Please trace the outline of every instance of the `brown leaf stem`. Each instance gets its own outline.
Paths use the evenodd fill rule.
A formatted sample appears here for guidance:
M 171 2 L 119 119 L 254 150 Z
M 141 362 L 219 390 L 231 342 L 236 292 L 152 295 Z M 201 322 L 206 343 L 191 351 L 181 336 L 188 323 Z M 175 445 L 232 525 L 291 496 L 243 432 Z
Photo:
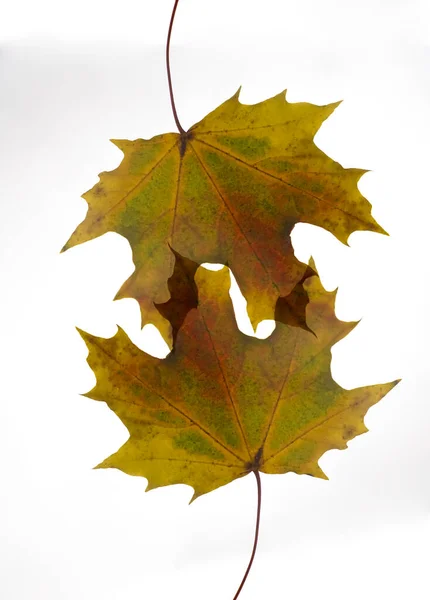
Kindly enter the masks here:
M 166 61 L 167 73 L 169 89 L 171 105 L 175 122 L 179 131 L 181 135 L 186 133 L 181 124 L 179 120 L 176 108 L 173 90 L 171 74 L 170 61 L 170 44 L 173 25 L 177 7 L 180 0 L 175 0 L 173 8 L 170 22 L 168 32 L 166 48 Z
M 260 521 L 261 507 L 261 481 L 258 469 L 256 469 L 252 472 L 254 472 L 256 478 L 258 499 L 257 504 L 257 512 L 255 533 L 254 542 L 253 548 L 250 560 L 241 583 L 233 599 L 233 600 L 237 600 L 249 574 L 251 567 L 253 563 L 256 552 L 258 542 Z

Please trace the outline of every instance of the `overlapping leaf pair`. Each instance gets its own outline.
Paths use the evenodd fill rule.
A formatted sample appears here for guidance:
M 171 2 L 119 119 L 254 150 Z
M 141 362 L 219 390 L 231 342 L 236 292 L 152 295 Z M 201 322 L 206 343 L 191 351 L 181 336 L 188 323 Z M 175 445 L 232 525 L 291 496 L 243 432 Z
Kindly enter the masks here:
M 253 470 L 276 474 L 291 471 L 324 477 L 317 460 L 330 448 L 346 448 L 346 442 L 366 430 L 363 419 L 369 407 L 379 401 L 397 382 L 345 391 L 333 381 L 330 371 L 331 346 L 346 335 L 355 325 L 338 321 L 334 314 L 334 294 L 325 293 L 313 268 L 299 262 L 294 255 L 289 233 L 298 221 L 322 226 L 344 243 L 353 231 L 366 230 L 384 233 L 370 215 L 370 205 L 361 195 L 356 184 L 364 171 L 344 168 L 324 154 L 313 142 L 314 134 L 338 104 L 323 106 L 285 101 L 285 93 L 250 107 L 239 102 L 238 93 L 185 133 L 160 135 L 150 140 L 114 141 L 125 155 L 118 169 L 100 174 L 100 182 L 84 195 L 89 205 L 88 215 L 66 244 L 65 249 L 113 230 L 127 238 L 131 245 L 136 269 L 116 297 L 135 297 L 140 303 L 143 324 L 153 322 L 174 348 L 165 360 L 151 357 L 133 345 L 122 330 L 109 340 L 82 333 L 90 351 L 89 362 L 97 377 L 97 385 L 87 396 L 107 402 L 131 433 L 126 445 L 99 466 L 115 468 L 148 478 L 148 489 L 175 483 L 187 483 L 195 489 L 194 498 Z M 229 296 L 229 269 L 214 273 L 198 267 L 206 261 L 230 266 L 247 300 L 249 315 L 254 326 L 263 319 L 277 319 L 276 330 L 267 340 L 244 336 L 237 328 Z

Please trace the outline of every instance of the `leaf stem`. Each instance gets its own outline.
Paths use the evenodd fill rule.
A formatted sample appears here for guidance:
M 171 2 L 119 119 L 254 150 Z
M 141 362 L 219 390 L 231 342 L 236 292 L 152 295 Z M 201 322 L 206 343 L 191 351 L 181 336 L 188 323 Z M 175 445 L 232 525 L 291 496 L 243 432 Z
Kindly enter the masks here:
M 252 552 L 250 560 L 241 583 L 233 599 L 233 600 L 237 600 L 242 589 L 245 583 L 253 563 L 256 552 L 258 542 L 260 521 L 261 507 L 261 481 L 258 469 L 256 469 L 252 472 L 254 472 L 256 478 L 258 499 L 257 506 L 257 512 L 255 532 L 254 543 Z
M 170 44 L 173 25 L 177 7 L 180 0 L 175 0 L 173 8 L 170 22 L 168 32 L 166 48 L 166 62 L 168 82 L 169 88 L 170 98 L 172 110 L 176 125 L 181 135 L 186 133 L 181 124 L 179 120 L 176 108 L 174 97 L 171 74 L 170 61 Z

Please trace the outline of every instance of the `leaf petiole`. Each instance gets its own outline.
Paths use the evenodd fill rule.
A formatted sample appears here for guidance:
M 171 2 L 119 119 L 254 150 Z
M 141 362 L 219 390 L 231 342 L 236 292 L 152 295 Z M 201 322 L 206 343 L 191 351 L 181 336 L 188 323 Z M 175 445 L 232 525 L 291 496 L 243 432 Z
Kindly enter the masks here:
M 255 557 L 258 542 L 260 521 L 261 509 L 261 481 L 258 469 L 256 469 L 253 471 L 256 478 L 257 486 L 257 511 L 255 533 L 253 548 L 250 560 L 241 583 L 233 599 L 233 600 L 237 600 L 240 594 L 248 576 Z
M 180 0 L 175 0 L 173 8 L 170 22 L 168 32 L 166 48 L 166 61 L 167 73 L 169 89 L 171 105 L 175 122 L 179 131 L 182 137 L 186 133 L 181 124 L 179 120 L 176 108 L 174 97 L 171 74 L 170 61 L 170 44 L 173 25 L 177 7 Z

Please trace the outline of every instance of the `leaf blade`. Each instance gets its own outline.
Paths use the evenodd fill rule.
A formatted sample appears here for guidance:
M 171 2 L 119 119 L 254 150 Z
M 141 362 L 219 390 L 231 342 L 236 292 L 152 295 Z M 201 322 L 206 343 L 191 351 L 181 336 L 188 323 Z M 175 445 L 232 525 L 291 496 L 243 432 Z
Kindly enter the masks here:
M 363 417 L 398 381 L 345 391 L 330 377 L 331 346 L 347 335 L 356 324 L 339 321 L 334 314 L 335 293 L 326 293 L 316 276 L 309 277 L 301 284 L 308 295 L 307 321 L 314 334 L 294 325 L 278 323 L 272 335 L 263 340 L 247 336 L 238 330 L 229 296 L 229 273 L 227 267 L 215 273 L 199 268 L 195 275 L 199 293 L 199 306 L 190 310 L 178 332 L 174 349 L 164 361 L 150 356 L 135 347 L 120 329 L 114 337 L 107 340 L 81 333 L 89 349 L 89 364 L 96 375 L 97 385 L 86 396 L 106 402 L 128 428 L 131 436 L 124 446 L 99 466 L 119 468 L 127 473 L 147 477 L 149 489 L 182 482 L 194 488 L 194 499 L 255 469 L 268 473 L 296 472 L 326 478 L 318 464 L 320 456 L 331 448 L 346 449 L 346 441 L 366 431 Z M 113 363 L 106 360 L 106 356 L 113 356 Z
M 305 274 L 307 267 L 295 258 L 290 236 L 293 226 L 300 221 L 326 228 L 345 244 L 352 231 L 364 230 L 385 233 L 371 215 L 369 202 L 359 192 L 357 184 L 364 171 L 356 169 L 345 169 L 322 152 L 312 138 L 339 103 L 320 106 L 304 103 L 288 103 L 284 92 L 254 105 L 241 104 L 237 93 L 188 131 L 186 137 L 171 133 L 154 137 L 150 140 L 115 141 L 125 156 L 117 169 L 100 174 L 100 182 L 83 196 L 90 205 L 87 215 L 63 249 L 67 249 L 112 230 L 126 237 L 131 244 L 136 270 L 118 292 L 117 298 L 134 297 L 140 303 L 143 317 L 147 311 L 147 299 L 161 305 L 169 300 L 168 280 L 173 271 L 172 247 L 183 256 L 197 263 L 217 262 L 231 266 L 248 303 L 248 311 L 254 328 L 261 320 L 273 318 L 278 298 L 288 296 Z

